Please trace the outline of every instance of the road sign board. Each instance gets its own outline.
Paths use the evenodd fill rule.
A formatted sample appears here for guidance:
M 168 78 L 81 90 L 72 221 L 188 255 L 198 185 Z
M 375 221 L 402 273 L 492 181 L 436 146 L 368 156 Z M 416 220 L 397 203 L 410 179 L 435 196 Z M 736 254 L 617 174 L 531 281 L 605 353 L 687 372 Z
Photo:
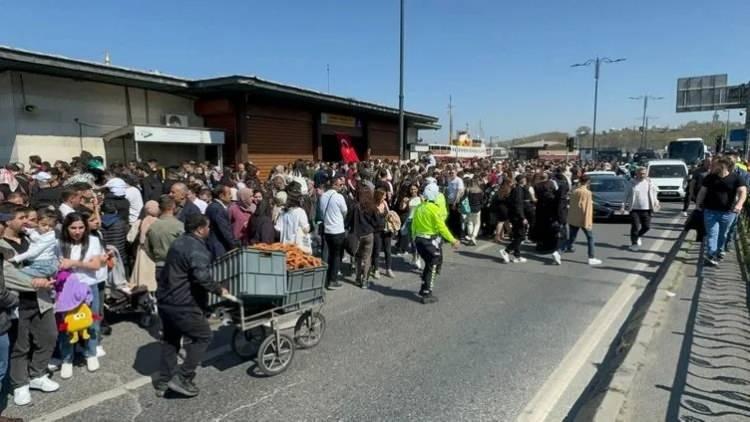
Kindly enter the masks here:
M 695 77 L 682 78 L 678 79 L 677 84 L 676 112 L 689 112 L 714 110 L 727 108 L 726 92 L 727 90 L 727 74 L 718 74 Z
M 729 136 L 728 142 L 727 146 L 731 149 L 738 148 L 743 148 L 746 140 L 748 133 L 746 129 L 742 128 L 743 129 L 734 129 L 730 131 Z

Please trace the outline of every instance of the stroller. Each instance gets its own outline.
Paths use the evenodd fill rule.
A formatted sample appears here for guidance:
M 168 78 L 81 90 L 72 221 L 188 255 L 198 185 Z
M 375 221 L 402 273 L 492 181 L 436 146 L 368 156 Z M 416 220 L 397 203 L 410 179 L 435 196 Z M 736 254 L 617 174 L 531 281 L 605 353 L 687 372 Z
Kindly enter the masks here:
M 116 248 L 108 246 L 107 250 L 109 255 L 108 264 L 109 268 L 103 303 L 106 321 L 110 321 L 124 317 L 128 318 L 137 315 L 137 323 L 141 328 L 148 329 L 156 322 L 157 313 L 156 300 L 152 290 L 147 284 L 138 284 L 132 287 L 128 285 L 124 264 L 120 255 Z

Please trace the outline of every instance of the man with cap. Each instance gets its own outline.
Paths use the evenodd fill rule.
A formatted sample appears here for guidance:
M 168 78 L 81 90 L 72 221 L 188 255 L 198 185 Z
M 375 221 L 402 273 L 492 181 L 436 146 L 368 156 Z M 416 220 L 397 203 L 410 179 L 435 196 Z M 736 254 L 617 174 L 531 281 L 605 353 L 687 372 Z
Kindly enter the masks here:
M 443 239 L 451 244 L 456 249 L 459 244 L 445 224 L 445 210 L 436 203 L 440 194 L 437 184 L 433 183 L 428 183 L 423 192 L 425 199 L 414 211 L 411 224 L 411 235 L 414 241 L 418 254 L 425 263 L 425 267 L 422 274 L 422 285 L 419 292 L 424 304 L 437 302 L 437 298 L 433 292 L 435 279 L 442 261 L 441 243 Z

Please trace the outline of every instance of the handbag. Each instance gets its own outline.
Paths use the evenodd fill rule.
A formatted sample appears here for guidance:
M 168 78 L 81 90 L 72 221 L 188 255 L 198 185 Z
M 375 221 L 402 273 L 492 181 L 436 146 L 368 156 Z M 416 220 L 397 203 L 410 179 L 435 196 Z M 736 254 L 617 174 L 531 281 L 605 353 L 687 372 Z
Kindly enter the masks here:
M 468 197 L 464 197 L 464 198 L 459 204 L 459 212 L 464 215 L 467 215 L 471 213 L 471 210 Z

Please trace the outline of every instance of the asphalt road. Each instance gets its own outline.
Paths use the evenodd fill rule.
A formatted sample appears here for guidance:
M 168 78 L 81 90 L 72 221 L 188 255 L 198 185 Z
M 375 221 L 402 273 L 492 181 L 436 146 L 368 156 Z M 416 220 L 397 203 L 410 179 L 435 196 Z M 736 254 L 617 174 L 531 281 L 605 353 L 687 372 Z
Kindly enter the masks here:
M 440 302 L 425 306 L 414 300 L 419 277 L 396 257 L 396 279 L 381 278 L 374 290 L 361 290 L 351 285 L 329 294 L 323 312 L 329 324 L 323 341 L 315 349 L 298 351 L 289 370 L 277 377 L 261 377 L 254 370 L 255 362 L 238 359 L 227 349 L 230 327 L 219 327 L 212 346 L 211 358 L 199 369 L 197 382 L 202 394 L 195 399 L 156 398 L 147 377 L 157 369 L 159 346 L 154 336 L 125 321 L 117 324 L 104 344 L 108 355 L 101 359 L 102 369 L 92 375 L 80 366 L 71 380 L 61 381 L 62 389 L 54 394 L 33 393 L 34 405 L 23 408 L 10 405 L 4 415 L 23 417 L 27 420 L 154 421 L 403 420 L 429 421 L 484 420 L 513 421 L 553 372 L 625 279 L 634 275 L 646 279 L 663 263 L 659 258 L 643 261 L 648 251 L 662 258 L 677 236 L 673 222 L 678 215 L 676 203 L 655 217 L 652 231 L 644 237 L 643 252 L 627 251 L 629 226 L 624 223 L 595 224 L 597 256 L 605 262 L 600 268 L 587 266 L 585 239 L 580 233 L 576 253 L 563 255 L 563 266 L 555 266 L 549 258 L 526 253 L 526 264 L 502 264 L 498 259 L 498 247 L 487 242 L 446 253 L 446 261 L 436 289 Z

